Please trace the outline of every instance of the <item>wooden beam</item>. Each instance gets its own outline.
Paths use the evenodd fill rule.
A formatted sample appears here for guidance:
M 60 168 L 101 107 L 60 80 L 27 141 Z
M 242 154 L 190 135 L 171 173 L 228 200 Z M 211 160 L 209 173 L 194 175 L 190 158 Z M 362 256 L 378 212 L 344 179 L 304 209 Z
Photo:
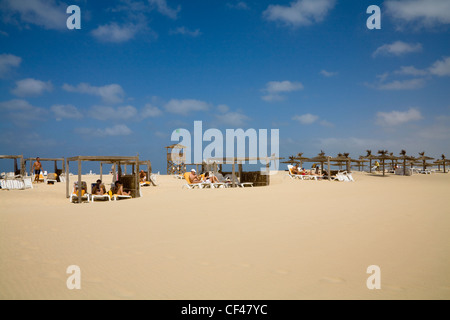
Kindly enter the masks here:
M 328 157 L 328 180 L 331 181 L 331 177 L 330 162 L 330 157 Z
M 235 178 L 236 180 L 235 164 L 233 161 L 232 168 L 232 187 L 235 188 L 236 186 L 236 182 Z
M 101 179 L 103 183 L 103 163 L 100 163 L 100 181 Z

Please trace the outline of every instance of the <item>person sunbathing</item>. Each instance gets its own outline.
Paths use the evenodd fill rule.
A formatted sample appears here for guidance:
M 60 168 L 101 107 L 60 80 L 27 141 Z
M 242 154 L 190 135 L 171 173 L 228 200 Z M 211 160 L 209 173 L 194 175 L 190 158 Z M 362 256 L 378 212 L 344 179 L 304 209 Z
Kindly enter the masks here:
M 204 182 L 211 183 L 219 183 L 219 179 L 212 174 L 211 174 L 208 172 L 206 172 L 204 178 Z
M 192 184 L 199 183 L 203 182 L 202 181 L 200 177 L 196 174 L 196 170 L 194 169 L 192 169 L 190 175 L 189 174 L 189 179 Z
M 140 179 L 140 182 L 143 183 L 147 181 L 147 174 L 143 171 L 145 170 L 141 170 L 139 175 Z
M 116 181 L 115 183 L 115 187 L 113 191 L 113 194 L 118 195 L 124 195 L 128 196 L 131 195 L 131 192 L 125 192 L 123 189 L 123 185 L 120 181 Z
M 106 189 L 104 185 L 100 179 L 98 179 L 92 190 L 92 193 L 95 195 L 105 195 L 106 193 Z
M 300 175 L 301 173 L 301 169 L 300 171 L 299 166 L 297 163 L 296 165 L 292 167 L 291 172 L 294 175 Z

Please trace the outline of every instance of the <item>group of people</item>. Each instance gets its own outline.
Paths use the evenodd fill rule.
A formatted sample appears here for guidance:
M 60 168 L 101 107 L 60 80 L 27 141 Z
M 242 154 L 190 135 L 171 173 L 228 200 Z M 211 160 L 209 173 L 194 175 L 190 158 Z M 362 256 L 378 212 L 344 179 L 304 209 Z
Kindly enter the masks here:
M 220 182 L 218 178 L 211 173 L 207 172 L 204 175 L 198 176 L 195 169 L 192 169 L 189 176 L 189 179 L 192 184 L 199 183 L 218 183 Z
M 92 194 L 97 195 L 103 195 L 107 194 L 105 185 L 104 185 L 100 179 L 98 179 L 92 189 Z M 116 181 L 113 188 L 111 188 L 111 193 L 114 195 L 129 195 L 132 193 L 130 192 L 125 192 L 123 188 L 123 183 L 119 181 Z
M 291 172 L 292 174 L 297 175 L 312 175 L 316 176 L 323 177 L 323 174 L 322 174 L 319 166 L 315 166 L 309 171 L 304 168 L 300 168 L 299 165 L 300 164 L 296 164 L 292 167 Z

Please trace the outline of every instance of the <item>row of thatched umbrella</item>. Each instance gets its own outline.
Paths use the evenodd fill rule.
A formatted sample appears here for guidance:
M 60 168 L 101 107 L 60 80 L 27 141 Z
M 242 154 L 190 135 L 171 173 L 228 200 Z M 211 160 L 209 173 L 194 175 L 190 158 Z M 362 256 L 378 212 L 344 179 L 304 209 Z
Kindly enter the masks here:
M 369 172 L 372 173 L 372 160 L 380 160 L 383 168 L 383 175 L 385 175 L 385 171 L 386 161 L 392 160 L 392 166 L 394 166 L 395 162 L 402 161 L 403 165 L 404 175 L 406 175 L 406 168 L 407 164 L 412 165 L 420 163 L 423 167 L 423 171 L 429 166 L 437 165 L 442 166 L 445 174 L 446 172 L 446 165 L 450 164 L 450 159 L 446 159 L 445 155 L 440 156 L 443 158 L 432 163 L 426 162 L 430 160 L 434 160 L 434 158 L 426 156 L 424 152 L 419 153 L 419 157 L 408 156 L 405 150 L 402 150 L 398 156 L 394 156 L 394 154 L 390 153 L 386 150 L 379 150 L 377 155 L 373 155 L 371 150 L 367 150 L 367 156 L 360 156 L 358 160 L 350 158 L 348 153 L 340 154 L 336 157 L 325 156 L 325 154 L 322 150 L 316 157 L 310 158 L 304 157 L 302 152 L 296 155 L 298 156 L 290 156 L 288 161 L 282 163 L 295 164 L 302 166 L 304 162 L 309 162 L 320 163 L 321 165 L 322 173 L 324 170 L 324 162 L 333 161 L 332 165 L 338 166 L 341 168 L 344 163 L 348 172 L 350 169 L 351 163 L 357 163 L 359 167 L 364 166 L 364 163 L 369 162 Z

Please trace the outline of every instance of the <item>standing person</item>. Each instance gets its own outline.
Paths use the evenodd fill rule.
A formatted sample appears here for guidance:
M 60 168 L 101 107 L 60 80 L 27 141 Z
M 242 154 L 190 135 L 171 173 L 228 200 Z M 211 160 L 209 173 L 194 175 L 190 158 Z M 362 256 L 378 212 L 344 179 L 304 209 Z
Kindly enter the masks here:
M 35 178 L 35 182 L 39 182 L 40 173 L 42 169 L 42 165 L 38 156 L 32 167 L 32 170 L 34 170 Z

